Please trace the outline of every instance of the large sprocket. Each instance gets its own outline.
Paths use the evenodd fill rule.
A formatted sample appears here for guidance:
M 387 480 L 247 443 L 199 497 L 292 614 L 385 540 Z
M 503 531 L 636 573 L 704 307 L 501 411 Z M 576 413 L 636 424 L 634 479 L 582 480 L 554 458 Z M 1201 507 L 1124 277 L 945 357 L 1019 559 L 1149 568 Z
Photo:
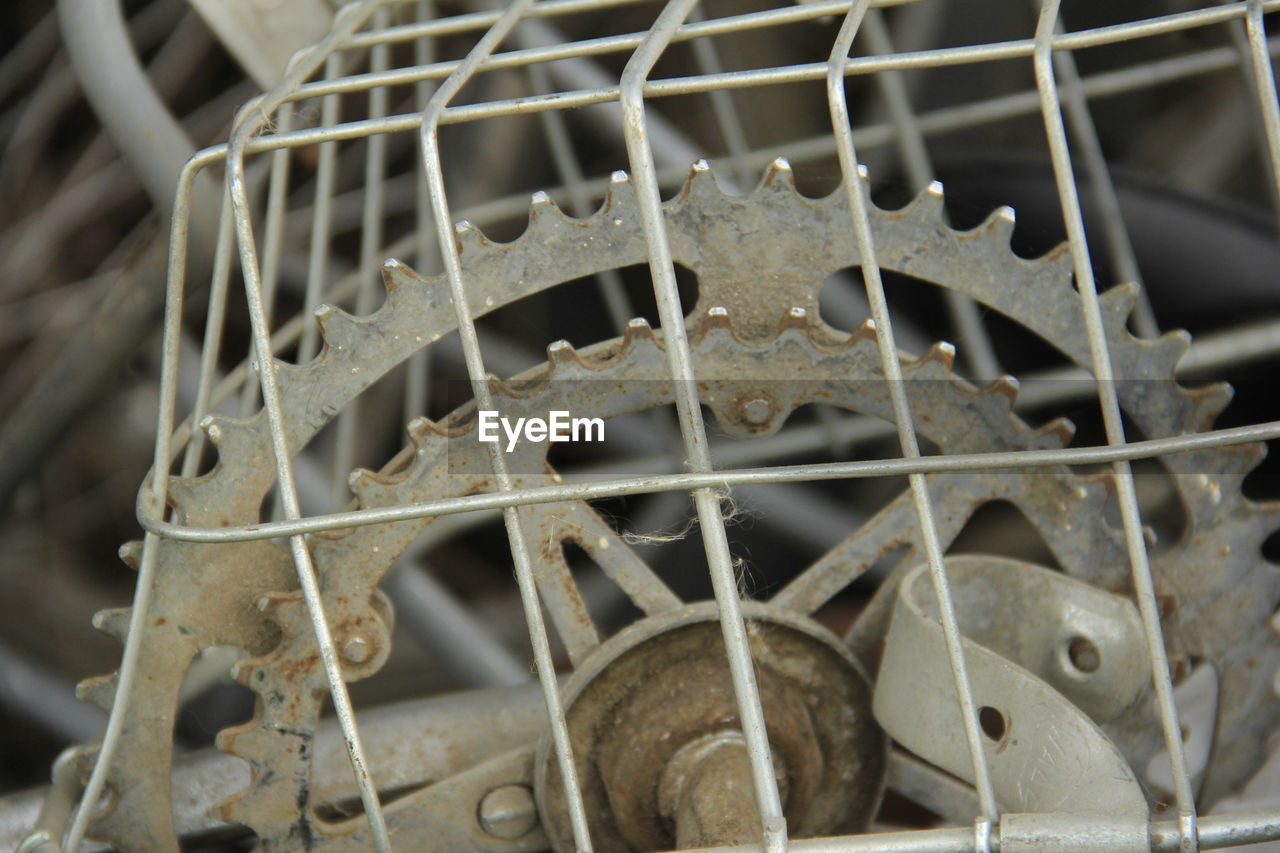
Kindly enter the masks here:
M 200 649 L 233 644 L 252 655 L 239 672 L 264 699 L 262 718 L 222 738 L 224 745 L 256 766 L 254 787 L 230 806 L 228 816 L 250 825 L 269 846 L 319 846 L 328 838 L 355 841 L 360 826 L 318 827 L 308 812 L 308 740 L 313 736 L 323 679 L 286 552 L 267 541 L 206 545 L 160 541 L 152 608 L 142 636 L 139 667 L 148 679 L 131 704 L 112 780 L 114 806 L 93 831 L 126 849 L 176 849 L 168 792 L 173 720 L 182 676 Z M 725 196 L 702 164 L 664 210 L 675 260 L 698 274 L 699 300 L 689 319 L 699 349 L 754 366 L 755 374 L 734 365 L 732 376 L 776 376 L 758 354 L 776 358 L 787 349 L 847 371 L 871 333 L 849 337 L 818 320 L 818 290 L 829 275 L 858 263 L 843 193 L 815 200 L 797 194 L 785 164 L 777 163 L 749 197 Z M 1280 576 L 1261 556 L 1261 542 L 1275 529 L 1274 510 L 1245 501 L 1239 483 L 1260 458 L 1261 447 L 1200 452 L 1165 459 L 1189 519 L 1184 537 L 1152 561 L 1157 587 L 1166 602 L 1165 629 L 1171 656 L 1210 662 L 1220 674 L 1216 751 L 1201 794 L 1210 803 L 1246 779 L 1260 758 L 1252 745 L 1274 728 L 1278 712 L 1269 677 L 1280 664 L 1280 645 L 1267 623 L 1280 596 Z M 879 265 L 962 293 L 1033 331 L 1083 367 L 1090 361 L 1069 262 L 1060 250 L 1037 260 L 1018 259 L 1008 248 L 1012 217 L 1003 210 L 974 231 L 956 232 L 944 223 L 940 189 L 934 185 L 902 211 L 871 210 Z M 388 299 L 377 313 L 360 319 L 331 308 L 316 312 L 327 346 L 314 362 L 300 366 L 278 364 L 286 432 L 296 453 L 352 399 L 413 352 L 453 330 L 453 314 L 443 279 L 424 279 L 394 261 L 385 269 Z M 526 234 L 511 244 L 493 244 L 467 225 L 459 228 L 463 267 L 477 316 L 561 283 L 646 260 L 631 184 L 618 174 L 601 211 L 587 220 L 570 219 L 544 197 L 536 197 Z M 1078 521 L 1096 514 L 1105 497 L 1105 481 L 1058 471 L 1053 476 L 953 475 L 930 480 L 945 544 L 983 502 L 999 497 L 1014 501 L 1043 535 L 1065 571 L 1110 590 L 1127 589 L 1124 553 L 1114 532 Z M 1124 328 L 1136 291 L 1120 286 L 1101 297 L 1123 406 L 1138 430 L 1152 438 L 1205 430 L 1229 399 L 1224 388 L 1185 391 L 1172 379 L 1186 336 L 1136 340 Z M 218 466 L 202 478 L 172 480 L 171 503 L 180 522 L 205 528 L 254 523 L 274 480 L 265 417 L 243 420 L 213 417 L 201 425 L 219 452 Z M 381 574 L 423 524 L 407 522 L 312 541 L 334 628 L 369 635 L 376 652 L 348 674 L 354 679 L 375 672 L 388 651 L 386 609 L 374 592 Z M 948 350 L 938 348 L 920 362 L 957 399 L 930 401 L 951 418 L 920 429 L 946 452 L 1052 446 L 1060 432 L 1030 432 L 1009 415 L 1013 386 L 1005 382 L 983 394 L 951 382 Z M 774 598 L 774 603 L 809 614 L 894 547 L 914 548 L 916 522 L 909 500 L 897 500 Z M 363 506 L 488 489 L 489 474 L 480 462 L 454 469 L 449 484 L 424 472 L 448 438 L 423 421 L 412 428 L 414 460 L 352 481 Z M 662 380 L 661 359 L 639 357 L 661 343 L 637 326 L 626 340 L 573 353 L 562 347 L 551 352 L 557 376 L 608 369 Z M 1110 731 L 1135 764 L 1162 747 L 1148 707 L 1136 708 Z M 868 653 L 883 630 L 892 577 L 849 638 L 860 653 Z M 617 564 L 614 577 L 630 577 L 654 608 L 668 600 L 638 565 Z M 114 682 L 111 676 L 85 686 L 88 697 L 109 708 Z M 127 610 L 102 615 L 99 626 L 122 637 Z M 711 308 L 727 308 L 733 332 L 706 320 Z M 581 519 L 606 538 L 612 530 L 583 506 Z M 866 379 L 878 376 L 874 357 L 860 362 Z M 846 407 L 885 416 L 863 398 Z M 561 582 L 559 595 L 572 606 L 572 590 Z M 574 656 L 590 653 L 589 637 Z M 554 579 L 542 592 L 554 599 Z

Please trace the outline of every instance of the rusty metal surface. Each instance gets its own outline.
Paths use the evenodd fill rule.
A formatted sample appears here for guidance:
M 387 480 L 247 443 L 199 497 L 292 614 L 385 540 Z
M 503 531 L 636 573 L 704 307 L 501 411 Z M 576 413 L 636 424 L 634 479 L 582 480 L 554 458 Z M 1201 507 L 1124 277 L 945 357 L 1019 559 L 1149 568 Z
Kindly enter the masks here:
M 260 717 L 218 741 L 254 768 L 253 784 L 225 807 L 224 818 L 252 827 L 266 847 L 358 845 L 360 820 L 328 826 L 310 814 L 313 740 L 325 682 L 286 551 L 269 541 L 208 545 L 160 540 L 152 613 L 139 642 L 146 685 L 132 705 L 112 780 L 114 807 L 92 832 L 130 849 L 176 850 L 169 788 L 173 716 L 182 675 L 200 649 L 227 644 L 248 651 L 237 676 L 263 699 Z M 699 275 L 699 303 L 689 317 L 700 376 L 717 378 L 699 390 L 727 432 L 749 436 L 774 431 L 818 389 L 824 402 L 885 418 L 890 414 L 870 327 L 848 336 L 818 318 L 816 295 L 829 274 L 858 263 L 842 194 L 811 200 L 796 193 L 786 164 L 776 164 L 746 198 L 723 195 L 706 169 L 699 168 L 664 210 L 675 260 Z M 1239 485 L 1262 451 L 1252 447 L 1186 454 L 1165 460 L 1189 517 L 1188 534 L 1152 561 L 1158 588 L 1169 604 L 1164 625 L 1173 657 L 1211 661 L 1221 674 L 1222 702 L 1204 795 L 1212 800 L 1244 780 L 1262 758 L 1253 745 L 1274 728 L 1278 713 L 1268 677 L 1280 663 L 1280 647 L 1266 623 L 1280 594 L 1280 580 L 1259 555 L 1260 543 L 1276 528 L 1275 510 L 1245 501 Z M 879 265 L 949 288 L 1009 317 L 1084 366 L 1089 360 L 1069 264 L 1061 252 L 1026 261 L 1009 252 L 1010 216 L 1003 212 L 971 232 L 955 232 L 944 223 L 940 190 L 934 186 L 901 211 L 872 210 Z M 386 266 L 387 303 L 367 318 L 329 308 L 316 312 L 327 347 L 311 364 L 279 366 L 286 430 L 295 453 L 375 379 L 451 330 L 453 314 L 442 279 L 424 279 L 394 261 Z M 496 244 L 466 226 L 458 234 L 465 273 L 478 283 L 471 308 L 478 316 L 555 285 L 645 260 L 630 184 L 618 175 L 602 210 L 587 220 L 570 219 L 543 196 L 533 205 L 528 231 L 514 243 Z M 1096 521 L 1107 498 L 1107 478 L 1051 469 L 1039 472 L 936 475 L 929 479 L 943 541 L 949 542 L 983 503 L 1004 498 L 1023 510 L 1067 573 L 1104 590 L 1128 590 L 1121 539 Z M 359 634 L 362 660 L 346 662 L 352 681 L 376 673 L 388 653 L 390 613 L 375 587 L 391 563 L 430 521 L 373 526 L 313 538 L 312 549 L 338 646 Z M 1062 422 L 1033 431 L 1010 415 L 1016 384 L 1000 380 L 984 392 L 953 379 L 950 348 L 938 347 L 905 365 L 909 378 L 930 379 L 911 393 L 920 432 L 946 452 L 1059 446 L 1071 436 Z M 1102 296 L 1125 411 L 1146 436 L 1159 437 L 1207 429 L 1229 397 L 1220 386 L 1189 392 L 1171 380 L 1186 337 L 1137 340 L 1124 329 L 1136 292 L 1121 286 Z M 909 499 L 901 496 L 773 599 L 775 607 L 809 615 L 886 554 L 905 544 L 908 554 L 848 637 L 856 653 L 868 660 L 882 636 L 917 538 Z M 548 561 L 541 591 L 575 661 L 585 661 L 599 641 L 556 551 L 565 539 L 555 526 L 566 512 L 594 534 L 580 543 L 645 612 L 656 615 L 679 604 L 652 572 L 609 539 L 611 529 L 584 503 L 528 514 Z M 219 453 L 218 465 L 204 477 L 172 480 L 174 516 L 185 524 L 212 527 L 255 523 L 274 478 L 264 417 L 244 420 L 212 416 L 201 425 Z M 410 425 L 411 447 L 379 473 L 356 472 L 351 485 L 361 508 L 487 490 L 492 485 L 477 442 L 456 441 L 462 429 L 419 420 Z M 583 395 L 590 385 L 551 379 L 664 380 L 661 340 L 640 323 L 623 339 L 580 350 L 554 348 L 548 366 L 521 379 Z M 1107 729 L 1132 766 L 1145 766 L 1161 745 L 1141 697 Z M 660 394 L 636 400 L 597 393 L 556 406 L 607 417 L 670 402 Z M 114 688 L 111 676 L 84 685 L 85 696 L 107 707 Z M 790 396 L 767 383 L 801 370 L 813 377 Z M 128 611 L 114 611 L 98 620 L 103 629 L 122 637 Z M 427 845 L 436 835 L 412 820 L 403 826 Z M 502 404 L 517 408 L 528 393 L 506 390 Z
M 566 685 L 567 716 L 597 851 L 658 850 L 687 845 L 707 846 L 748 841 L 758 837 L 758 822 L 740 737 L 738 719 L 714 602 L 705 602 L 633 624 L 600 648 Z M 878 807 L 884 779 L 887 742 L 871 716 L 869 679 L 838 639 L 811 622 L 763 604 L 743 606 L 788 825 L 798 838 L 863 831 Z M 540 753 L 536 788 L 541 811 L 555 850 L 571 850 L 573 843 L 565 811 L 561 778 L 545 740 Z M 703 782 L 712 765 L 720 773 Z

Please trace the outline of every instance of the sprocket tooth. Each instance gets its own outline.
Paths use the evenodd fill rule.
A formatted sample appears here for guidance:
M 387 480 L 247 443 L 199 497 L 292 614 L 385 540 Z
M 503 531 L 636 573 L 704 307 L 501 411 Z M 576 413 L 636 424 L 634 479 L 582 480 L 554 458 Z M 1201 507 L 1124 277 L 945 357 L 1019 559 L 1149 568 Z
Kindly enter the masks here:
M 693 163 L 682 187 L 676 198 L 681 202 L 687 202 L 693 199 L 702 198 L 716 199 L 724 196 L 724 192 L 720 186 L 710 165 L 705 159 L 699 159 Z
M 128 607 L 121 608 L 109 608 L 97 611 L 92 618 L 92 623 L 95 629 L 118 640 L 123 644 L 127 638 L 132 609 Z
M 486 237 L 481 230 L 469 221 L 463 220 L 455 224 L 454 228 L 455 242 L 459 256 L 464 259 L 469 258 L 471 254 L 491 248 L 496 245 Z
M 111 711 L 119 682 L 119 672 L 107 675 L 92 677 L 81 681 L 76 687 L 76 695 L 78 699 L 93 705 L 108 713 Z
M 313 311 L 313 315 L 320 328 L 321 336 L 330 351 L 336 353 L 351 352 L 361 333 L 356 320 L 352 315 L 341 309 L 329 304 L 322 304 Z
M 873 343 L 878 342 L 879 337 L 877 327 L 873 318 L 867 318 L 850 334 L 850 345 L 856 344 L 859 341 L 867 341 Z
M 549 344 L 546 348 L 547 360 L 553 369 L 558 366 L 572 364 L 582 365 L 582 361 L 572 344 L 568 340 L 560 339 Z
M 771 189 L 785 191 L 792 194 L 798 194 L 793 170 L 789 161 L 783 157 L 778 157 L 772 161 L 766 169 L 759 184 L 758 189 L 763 190 Z
M 998 395 L 1007 401 L 1010 411 L 1016 403 L 1021 387 L 1020 383 L 1014 376 L 1004 375 L 993 380 L 985 387 L 984 392 L 989 395 Z
M 1010 246 L 1016 226 L 1016 214 L 1014 208 L 1007 206 L 1001 206 L 996 209 L 978 226 L 978 230 L 982 231 L 986 237 L 1001 247 L 1006 249 Z
M 601 211 L 601 216 L 617 220 L 620 214 L 625 215 L 635 214 L 637 207 L 635 189 L 629 175 L 625 171 L 617 170 L 611 174 L 609 185 Z
M 386 484 L 387 480 L 385 476 L 366 468 L 357 468 L 349 473 L 347 477 L 347 483 L 350 490 L 362 508 L 368 508 L 379 505 L 376 499 L 377 492 Z
M 1188 392 L 1194 400 L 1194 427 L 1199 431 L 1206 431 L 1211 429 L 1215 421 L 1230 404 L 1234 398 L 1234 390 L 1227 382 L 1218 382 L 1195 389 Z
M 210 414 L 203 417 L 197 425 L 212 446 L 220 448 L 226 437 L 227 427 L 231 419 L 224 417 Z
M 1108 324 L 1108 330 L 1112 331 L 1125 325 L 1137 304 L 1139 293 L 1137 286 L 1129 281 L 1114 286 L 1099 294 L 1099 302 L 1103 310 L 1104 319 Z M 1119 322 L 1118 326 L 1112 326 L 1118 317 Z
M 538 191 L 531 194 L 529 214 L 529 224 L 523 236 L 545 234 L 570 221 L 568 216 L 545 191 Z M 532 239 L 543 239 L 536 236 Z
M 144 544 L 142 540 L 131 540 L 122 544 L 118 550 L 118 555 L 121 561 L 132 570 L 138 571 L 140 567 Z
M 382 265 L 380 271 L 384 286 L 389 294 L 405 290 L 412 290 L 421 288 L 427 281 L 409 265 L 395 258 L 388 258 Z
M 953 374 L 956 350 L 952 344 L 945 342 L 936 342 L 923 354 L 917 359 L 916 364 L 921 365 L 930 362 L 934 362 L 942 366 L 948 375 Z
M 442 424 L 423 416 L 419 416 L 412 419 L 406 426 L 406 432 L 409 439 L 420 451 L 434 440 L 446 439 L 449 435 L 449 430 Z
M 1076 432 L 1076 428 L 1073 422 L 1063 416 L 1052 420 L 1034 429 L 1035 442 L 1036 447 L 1053 447 L 1060 448 L 1069 446 L 1073 440 Z
M 178 514 L 186 518 L 190 509 L 199 503 L 199 483 L 195 479 L 176 476 L 171 476 L 168 483 L 167 492 L 169 502 Z
M 939 181 L 935 180 L 928 183 L 904 208 L 894 215 L 909 217 L 923 223 L 945 222 L 945 196 L 943 184 Z
M 800 306 L 793 306 L 783 314 L 779 322 L 779 334 L 792 329 L 808 332 L 814 327 L 814 322 L 808 310 Z
M 724 331 L 732 334 L 733 328 L 732 319 L 727 308 L 720 306 L 713 306 L 707 310 L 701 323 L 697 338 L 716 330 Z
M 643 340 L 657 344 L 656 334 L 647 320 L 643 318 L 637 317 L 628 321 L 624 336 L 624 347 L 629 350 L 634 343 Z

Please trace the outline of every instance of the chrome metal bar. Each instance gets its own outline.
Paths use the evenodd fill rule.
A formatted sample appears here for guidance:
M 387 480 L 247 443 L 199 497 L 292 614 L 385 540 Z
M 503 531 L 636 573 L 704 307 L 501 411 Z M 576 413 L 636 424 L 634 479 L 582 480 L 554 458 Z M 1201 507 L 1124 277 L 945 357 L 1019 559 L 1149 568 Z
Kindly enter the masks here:
M 265 119 L 266 113 L 247 108 L 238 117 L 229 145 L 225 171 L 235 213 L 236 232 L 254 348 L 260 355 L 258 369 L 277 477 L 277 493 L 285 519 L 298 519 L 301 513 L 289 442 L 285 429 L 277 371 L 279 362 L 271 355 L 270 336 L 244 169 L 246 143 Z M 346 686 L 336 646 L 326 616 L 319 581 L 305 536 L 290 536 L 289 545 L 338 721 L 347 747 L 348 757 L 366 814 L 373 846 L 380 853 L 391 853 L 385 819 L 360 737 L 356 717 Z M 334 39 L 343 31 L 361 27 L 373 9 L 373 3 L 353 5 L 335 20 L 335 28 L 326 41 Z M 307 63 L 294 63 L 279 88 L 266 96 L 264 103 L 278 106 L 282 94 L 297 84 L 292 75 L 303 73 Z M 322 50 L 327 44 L 323 41 L 313 51 Z
M 234 244 L 233 218 L 230 198 L 224 193 L 222 197 L 222 208 L 216 245 L 205 328 L 199 361 L 199 378 L 191 418 L 199 426 L 209 411 L 210 399 L 215 382 L 222 340 L 222 329 L 225 318 Z M 196 474 L 204 448 L 204 431 L 197 428 L 186 446 L 181 471 L 182 477 L 190 477 Z
M 925 188 L 936 176 L 922 131 L 900 71 L 887 71 L 875 76 L 888 109 L 891 123 L 895 131 L 898 151 L 915 193 Z M 1002 374 L 989 335 L 982 321 L 979 308 L 973 300 L 952 290 L 946 290 L 944 295 L 949 315 L 959 335 L 962 355 L 970 366 L 974 379 L 993 379 Z M 869 48 L 876 54 L 889 55 L 895 51 L 880 10 L 869 8 L 863 26 Z
M 380 283 L 380 264 L 382 260 L 385 184 L 387 165 L 387 135 L 377 134 L 365 140 L 366 152 L 363 187 L 364 205 L 361 229 L 358 266 L 361 278 L 354 311 L 361 317 L 375 310 Z M 348 490 L 346 478 L 355 467 L 355 446 L 361 423 L 361 398 L 351 400 L 338 416 L 330 496 L 331 506 L 338 507 L 346 503 Z M 370 89 L 368 111 L 370 120 L 379 120 L 387 115 L 390 95 L 385 87 Z M 370 69 L 376 74 L 390 67 L 390 45 L 380 44 L 371 48 Z M 384 4 L 373 15 L 373 26 L 377 29 L 384 29 L 391 21 L 390 9 Z
M 417 167 L 412 174 L 416 215 L 414 262 L 421 274 L 428 275 L 437 261 L 435 231 L 431 217 L 430 191 L 423 167 Z M 405 372 L 405 423 L 426 414 L 430 388 L 431 358 L 430 349 L 425 347 L 410 355 Z M 436 51 L 434 37 L 422 36 L 414 42 L 414 60 L 420 67 L 435 62 Z M 425 79 L 415 86 L 415 101 L 420 109 L 425 109 L 434 90 L 433 84 Z M 435 0 L 417 0 L 417 15 L 423 22 L 435 18 Z
M 514 494 L 489 493 L 406 504 L 402 506 L 328 514 L 291 522 L 277 522 L 225 528 L 190 527 L 161 521 L 150 515 L 140 514 L 142 527 L 180 541 L 205 542 L 245 541 L 482 510 L 573 500 L 589 500 L 630 495 L 741 485 L 892 476 L 1000 469 L 1014 470 L 1059 465 L 1092 465 L 1159 457 L 1163 455 L 1263 441 L 1280 438 L 1280 420 L 1243 427 L 1184 435 L 1172 438 L 1128 442 L 1121 447 L 1109 446 L 929 456 L 925 457 L 718 470 L 707 473 L 668 474 L 556 486 L 529 486 Z
M 533 6 L 532 0 L 514 0 L 430 99 L 420 118 L 421 157 L 424 167 L 440 251 L 450 289 L 468 373 L 479 409 L 494 409 L 494 405 L 455 240 L 445 184 L 438 137 L 439 120 L 450 101 L 474 74 L 484 60 L 499 46 Z M 503 511 L 522 604 L 534 651 L 535 662 L 547 707 L 555 753 L 563 781 L 575 845 L 583 853 L 590 853 L 592 847 L 582 796 L 535 579 L 518 509 L 511 505 Z M 509 495 L 516 490 L 499 446 L 490 446 L 490 459 L 499 492 Z
M 322 143 L 318 149 L 312 222 L 309 246 L 306 293 L 304 299 L 304 314 L 319 305 L 320 295 L 327 285 L 328 271 L 331 249 L 331 229 L 332 203 L 336 180 L 337 160 L 337 141 Z M 304 326 L 298 348 L 297 364 L 306 364 L 314 358 L 319 348 L 319 325 L 311 321 Z M 340 97 L 336 94 L 324 97 L 321 110 L 321 126 L 333 126 L 339 119 Z M 335 54 L 325 60 L 325 76 L 332 79 L 341 76 L 341 58 Z
M 1085 49 L 1215 25 L 1246 17 L 1248 0 L 1239 0 L 1227 4 L 1068 33 L 1053 38 L 1054 51 Z M 851 75 L 1032 58 L 1036 46 L 1033 38 L 905 52 L 892 55 L 848 58 L 844 74 Z M 824 80 L 827 63 L 805 63 L 792 65 L 646 82 L 645 97 L 706 93 L 718 89 Z M 597 39 L 567 42 L 495 55 L 481 67 L 484 71 L 632 50 L 646 37 L 642 32 Z M 465 119 L 459 116 L 488 117 L 538 111 L 541 100 L 552 100 L 554 108 L 565 109 L 618 100 L 616 85 L 592 85 L 583 90 L 559 92 L 544 99 L 511 99 L 449 108 L 442 117 L 442 125 Z M 778 24 L 785 15 L 801 21 L 848 10 L 848 3 L 809 5 L 686 24 L 672 38 L 677 41 Z M 448 62 L 421 69 L 397 69 L 375 79 L 370 75 L 354 75 L 299 87 L 293 99 L 317 97 L 335 92 L 354 93 L 375 86 L 405 85 L 424 78 L 441 79 L 454 71 L 458 62 Z M 1280 9 L 1280 0 L 1261 0 L 1264 13 Z
M 619 87 L 627 154 L 632 172 L 670 373 L 682 438 L 690 469 L 697 473 L 711 472 L 712 466 L 672 257 L 661 209 L 661 196 L 647 126 L 644 87 L 652 68 L 670 44 L 672 36 L 695 7 L 698 0 L 670 0 L 627 63 Z M 749 761 L 765 850 L 784 851 L 787 846 L 787 831 L 744 622 L 739 604 L 739 591 L 726 536 L 720 495 L 708 487 L 693 491 L 731 675 Z
M 288 150 L 282 149 L 273 153 L 270 168 L 270 179 L 265 217 L 262 275 L 263 279 L 264 301 L 269 323 L 273 317 L 276 293 L 278 289 L 281 262 L 286 238 L 285 231 L 286 210 L 289 176 L 290 156 Z M 242 390 L 239 413 L 241 417 L 250 417 L 259 405 L 259 390 L 256 373 L 249 370 Z M 276 127 L 285 132 L 293 127 L 294 105 L 286 102 L 277 110 Z M 255 356 L 251 348 L 250 361 Z
M 1120 207 L 1119 201 L 1083 89 L 1074 54 L 1064 51 L 1053 54 L 1059 93 L 1063 101 L 1065 117 L 1080 152 L 1080 159 L 1090 183 L 1090 190 L 1097 208 L 1103 238 L 1118 281 L 1139 285 L 1140 293 L 1132 319 L 1136 332 L 1143 337 L 1156 337 L 1160 332 L 1143 282 L 1136 256 Z M 1064 32 L 1060 21 L 1055 32 Z M 1032 0 L 1032 6 L 1038 6 L 1038 0 Z
M 1280 198 L 1280 105 L 1277 101 L 1276 82 L 1266 35 L 1264 13 L 1268 7 L 1259 0 L 1247 0 L 1247 13 L 1245 17 L 1246 32 L 1250 51 L 1251 65 L 1263 120 L 1268 160 L 1277 198 Z
M 1099 402 L 1108 444 L 1119 447 L 1127 443 L 1100 303 L 1098 298 L 1055 78 L 1053 62 L 1053 33 L 1058 21 L 1060 0 L 1043 0 L 1036 31 L 1035 74 L 1043 105 L 1044 122 L 1086 326 L 1093 372 L 1097 380 Z M 1198 845 L 1195 803 L 1186 761 L 1182 734 L 1173 697 L 1172 683 L 1132 471 L 1127 461 L 1116 461 L 1112 467 L 1138 606 L 1144 627 L 1158 711 L 1171 764 L 1181 839 L 1179 849 L 1184 853 L 1195 853 Z
M 166 308 L 162 339 L 162 368 L 155 449 L 149 481 L 141 493 L 151 505 L 139 508 L 151 516 L 163 518 L 167 501 L 169 472 L 179 373 L 178 361 L 182 330 L 185 267 L 187 258 L 187 232 L 190 210 L 188 203 L 199 168 L 190 161 L 180 173 L 170 232 L 165 302 Z M 110 769 L 120 742 L 126 716 L 138 678 L 139 642 L 126 639 L 111 711 L 94 766 L 80 799 L 63 842 L 63 849 L 77 853 L 92 820 L 93 814 L 104 791 Z M 156 552 L 160 536 L 152 531 L 145 534 L 127 637 L 139 638 L 149 617 L 156 568 Z
M 851 6 L 833 46 L 828 64 L 827 95 L 841 168 L 843 187 L 847 196 L 861 271 L 874 320 L 881 363 L 891 400 L 899 441 L 904 459 L 916 459 L 921 455 L 910 409 L 868 216 L 868 193 L 853 141 L 844 85 L 844 69 L 849 52 L 869 5 L 869 0 L 859 0 Z M 988 850 L 992 826 L 999 813 L 983 746 L 976 705 L 971 689 L 961 639 L 926 480 L 922 474 L 910 474 L 908 479 L 920 526 L 921 542 L 929 567 L 954 681 L 954 686 L 973 767 L 976 788 L 982 812 L 973 825 L 977 849 Z

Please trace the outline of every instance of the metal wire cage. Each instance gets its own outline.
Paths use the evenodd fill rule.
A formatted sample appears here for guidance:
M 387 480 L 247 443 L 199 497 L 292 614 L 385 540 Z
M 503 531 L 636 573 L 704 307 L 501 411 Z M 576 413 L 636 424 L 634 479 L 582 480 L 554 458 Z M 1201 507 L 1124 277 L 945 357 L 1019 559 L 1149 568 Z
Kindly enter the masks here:
M 277 86 L 242 108 L 228 144 L 203 150 L 185 166 L 173 211 L 155 464 L 137 504 L 145 534 L 133 607 L 99 620 L 126 643 L 120 672 L 83 690 L 112 713 L 101 747 L 69 755 L 29 843 L 79 850 L 87 836 L 126 848 L 174 848 L 187 820 L 177 807 L 172 718 L 191 662 L 212 648 L 237 648 L 236 676 L 259 695 L 255 719 L 221 734 L 218 745 L 253 768 L 218 818 L 271 848 L 648 849 L 719 845 L 768 850 L 1197 850 L 1280 838 L 1280 810 L 1213 812 L 1254 778 L 1280 710 L 1272 688 L 1280 646 L 1271 626 L 1280 582 L 1261 552 L 1277 510 L 1244 497 L 1242 485 L 1280 421 L 1213 428 L 1227 397 L 1218 385 L 1186 389 L 1176 379 L 1274 355 L 1275 324 L 1241 324 L 1193 343 L 1158 331 L 1157 311 L 1137 287 L 1150 264 L 1144 216 L 1114 152 L 1152 126 L 1142 150 L 1194 187 L 1192 157 L 1166 156 L 1159 128 L 1250 139 L 1218 173 L 1236 196 L 1266 204 L 1280 198 L 1280 121 L 1265 16 L 1276 4 L 1249 0 L 1125 19 L 1126 9 L 1083 10 L 1091 25 L 1068 31 L 1053 0 L 1030 9 L 1006 41 L 951 28 L 941 0 L 882 9 L 870 2 L 699 4 L 694 0 L 519 0 L 487 12 L 425 1 L 368 0 L 339 8 L 327 36 L 292 59 Z M 524 671 L 448 593 L 393 568 L 423 549 L 424 530 L 484 512 L 501 514 L 544 711 L 532 725 L 543 741 L 411 786 L 380 768 L 402 732 L 369 751 L 347 685 L 375 675 L 391 654 L 391 611 L 439 636 L 483 684 L 515 682 Z M 636 649 L 655 649 L 655 683 L 684 659 L 660 644 L 695 623 L 719 627 L 701 638 L 727 661 L 729 741 L 714 784 L 610 778 L 606 728 L 624 726 L 621 705 L 586 723 L 606 679 L 636 672 Z M 733 494 L 753 487 L 899 478 L 906 486 L 765 599 L 746 596 L 731 524 Z M 560 476 L 536 441 L 477 443 L 476 412 L 536 415 L 553 402 L 583 416 L 674 407 L 676 421 L 646 421 L 649 441 L 624 442 L 622 461 Z M 639 555 L 657 536 L 624 533 L 597 511 L 601 501 L 669 493 L 690 498 L 704 553 L 677 573 L 705 572 L 715 605 L 686 605 L 674 578 Z M 998 195 L 1031 154 L 1042 158 L 1030 194 L 1060 216 L 1067 248 L 1020 258 L 1008 207 L 964 229 L 935 178 L 947 170 Z M 1046 541 L 1059 573 L 1004 559 L 960 558 L 951 547 L 977 508 L 998 499 L 1016 505 Z M 1175 540 L 1156 549 L 1135 465 L 1156 459 L 1185 521 Z M 638 614 L 632 625 L 603 618 L 563 545 L 579 547 Z M 330 701 L 352 773 L 318 794 L 315 740 Z M 1216 679 L 1204 748 L 1188 731 L 1177 688 L 1203 663 Z M 510 343 L 562 326 L 534 317 L 568 309 L 589 347 L 552 343 L 541 367 Z M 792 637 L 841 674 L 785 679 L 770 637 Z M 877 578 L 840 643 L 814 617 L 850 587 Z M 1096 434 L 1076 443 L 1058 422 L 1032 430 L 1019 413 L 1073 405 L 1096 419 Z M 887 787 L 936 813 L 933 820 L 871 823 Z M 1051 345 L 1057 355 L 1029 368 L 1002 337 L 1013 325 Z M 627 783 L 676 800 L 656 817 L 622 816 Z M 782 710 L 795 694 L 815 732 L 801 754 Z M 982 147 L 1019 154 L 974 177 L 963 170 Z M 589 308 L 524 308 L 561 286 Z M 845 699 L 828 734 L 814 684 Z M 828 788 L 840 804 L 824 824 L 807 804 Z M 813 753 L 836 775 L 805 776 L 796 755 Z M 1229 254 L 1198 231 L 1187 251 Z M 512 830 L 494 793 L 522 803 Z M 387 427 L 399 420 L 411 442 L 397 453 Z M 1249 120 L 1205 103 L 1246 103 Z M 896 449 L 877 457 L 866 443 L 888 436 Z M 345 802 L 339 819 L 320 816 L 325 799 Z M 1239 260 L 1266 281 L 1265 257 Z M 1038 382 L 1005 378 L 1011 360 Z M 667 684 L 671 706 L 698 702 Z

